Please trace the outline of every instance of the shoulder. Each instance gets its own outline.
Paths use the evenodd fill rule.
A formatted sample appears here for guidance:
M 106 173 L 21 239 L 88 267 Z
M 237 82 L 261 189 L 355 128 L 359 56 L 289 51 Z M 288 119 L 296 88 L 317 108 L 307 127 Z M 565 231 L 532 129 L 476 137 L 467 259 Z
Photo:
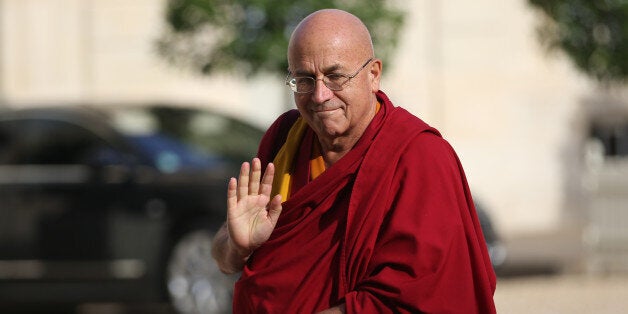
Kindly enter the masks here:
M 283 113 L 279 116 L 277 118 L 271 125 L 265 133 L 275 133 L 279 132 L 284 129 L 289 129 L 293 123 L 297 120 L 300 115 L 297 109 L 293 109 Z
M 419 118 L 400 107 L 396 107 L 393 112 L 390 122 L 390 131 L 387 133 L 396 134 L 397 140 L 405 137 L 405 143 L 400 158 L 400 164 L 409 163 L 414 169 L 425 167 L 436 164 L 448 164 L 453 165 L 457 164 L 457 157 L 453 148 L 447 140 L 443 138 L 440 132 Z
M 437 154 L 450 153 L 454 150 L 453 149 L 449 142 L 440 135 L 440 133 L 436 133 L 437 131 L 430 129 L 418 133 L 409 141 L 407 149 L 413 151 Z
M 425 178 L 440 178 L 436 181 L 443 183 L 460 176 L 461 169 L 461 165 L 457 155 L 450 143 L 440 136 L 431 132 L 421 132 L 415 136 L 409 141 L 401 155 L 397 171 Z
M 401 107 L 388 106 L 382 129 L 378 137 L 389 139 L 393 139 L 395 141 L 404 141 L 411 140 L 416 134 L 425 132 L 440 136 L 439 131 L 432 127 L 421 119 Z

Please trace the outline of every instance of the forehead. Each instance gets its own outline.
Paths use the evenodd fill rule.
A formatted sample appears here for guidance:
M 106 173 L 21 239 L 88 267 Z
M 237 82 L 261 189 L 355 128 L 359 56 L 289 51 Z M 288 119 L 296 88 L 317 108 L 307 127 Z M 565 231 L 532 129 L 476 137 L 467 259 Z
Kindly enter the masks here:
M 347 46 L 340 46 L 333 44 L 325 45 L 312 46 L 307 49 L 295 49 L 291 50 L 288 56 L 289 67 L 289 71 L 293 73 L 313 74 L 316 73 L 327 73 L 333 71 L 346 71 L 356 66 L 355 63 L 359 62 L 359 53 L 355 50 L 347 49 Z

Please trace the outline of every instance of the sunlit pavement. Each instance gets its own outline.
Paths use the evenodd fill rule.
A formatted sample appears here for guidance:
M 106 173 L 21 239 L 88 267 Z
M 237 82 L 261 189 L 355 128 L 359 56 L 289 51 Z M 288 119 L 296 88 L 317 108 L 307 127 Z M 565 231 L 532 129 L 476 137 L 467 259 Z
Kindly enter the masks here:
M 509 242 L 507 261 L 499 273 L 503 274 L 498 279 L 497 289 L 494 297 L 498 313 L 505 314 L 533 313 L 538 314 L 619 314 L 628 313 L 628 273 L 624 272 L 612 273 L 600 272 L 588 274 L 582 245 L 577 234 L 564 233 L 551 236 L 543 235 Z
M 530 277 L 499 278 L 497 288 L 494 298 L 498 313 L 503 314 L 533 313 L 537 314 L 586 313 L 605 314 L 628 313 L 628 274 L 612 276 L 564 275 L 554 275 Z
M 495 299 L 498 314 L 564 314 L 615 314 L 628 313 L 628 274 L 611 276 L 574 274 L 556 274 L 554 275 L 510 277 L 499 277 Z M 167 304 L 143 306 L 124 306 L 112 304 L 96 304 L 80 307 L 76 314 L 175 314 Z

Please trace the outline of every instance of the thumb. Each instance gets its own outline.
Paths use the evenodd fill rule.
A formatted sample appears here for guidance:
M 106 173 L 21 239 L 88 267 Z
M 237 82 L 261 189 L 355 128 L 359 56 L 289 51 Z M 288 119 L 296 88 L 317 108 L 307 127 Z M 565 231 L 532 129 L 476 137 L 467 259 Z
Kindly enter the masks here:
M 268 214 L 273 226 L 277 223 L 279 217 L 282 210 L 281 200 L 282 198 L 280 194 L 277 194 L 271 201 L 268 207 Z

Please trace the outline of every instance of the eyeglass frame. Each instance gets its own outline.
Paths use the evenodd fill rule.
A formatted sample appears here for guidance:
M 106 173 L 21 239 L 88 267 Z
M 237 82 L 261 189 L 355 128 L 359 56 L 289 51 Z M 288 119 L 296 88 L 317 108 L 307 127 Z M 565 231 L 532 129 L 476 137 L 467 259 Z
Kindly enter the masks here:
M 349 75 L 340 73 L 335 73 L 324 75 L 323 78 L 317 78 L 309 76 L 301 76 L 291 77 L 292 73 L 288 73 L 285 83 L 294 93 L 301 94 L 308 94 L 314 92 L 316 85 L 317 81 L 321 80 L 326 87 L 333 91 L 339 91 L 343 90 L 343 86 L 356 76 L 371 62 L 376 58 L 371 56 L 353 75 Z M 296 79 L 309 79 L 313 81 L 312 90 L 305 92 L 298 92 L 296 89 Z M 325 79 L 328 78 L 328 75 L 332 75 L 342 77 L 346 79 L 342 84 L 338 84 L 339 88 L 337 89 L 331 88 L 328 84 Z

